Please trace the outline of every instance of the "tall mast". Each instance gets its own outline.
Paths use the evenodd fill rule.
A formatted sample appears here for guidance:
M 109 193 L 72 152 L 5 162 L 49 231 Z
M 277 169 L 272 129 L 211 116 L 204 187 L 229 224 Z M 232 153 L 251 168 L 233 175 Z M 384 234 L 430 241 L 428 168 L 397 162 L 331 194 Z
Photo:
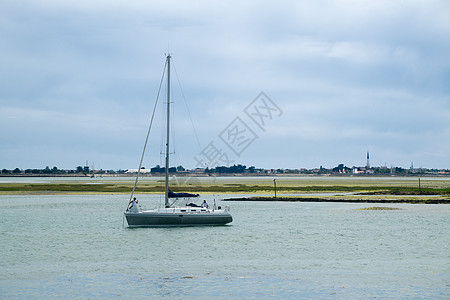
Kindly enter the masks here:
M 169 53 L 167 56 L 167 71 L 168 69 L 167 78 L 167 125 L 166 132 L 167 130 L 166 143 L 166 147 L 165 168 L 165 206 L 166 208 L 170 207 L 170 206 L 168 198 L 169 188 L 169 140 L 170 134 L 169 130 L 170 128 L 170 61 L 171 57 Z

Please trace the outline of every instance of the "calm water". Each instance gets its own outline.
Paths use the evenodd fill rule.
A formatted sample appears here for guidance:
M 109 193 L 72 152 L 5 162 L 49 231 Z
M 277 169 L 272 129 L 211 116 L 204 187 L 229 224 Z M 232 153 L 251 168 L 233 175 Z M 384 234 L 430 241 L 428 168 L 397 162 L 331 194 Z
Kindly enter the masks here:
M 0 298 L 166 298 L 286 298 L 365 299 L 369 298 L 446 299 L 450 298 L 450 205 L 396 205 L 403 210 L 393 211 L 359 211 L 354 209 L 374 205 L 330 203 L 270 203 L 228 202 L 220 205 L 231 205 L 234 221 L 231 226 L 178 228 L 141 228 L 131 229 L 123 227 L 122 214 L 128 200 L 126 195 L 90 195 L 78 196 L 0 196 Z M 149 208 L 161 201 L 153 196 L 138 196 Z

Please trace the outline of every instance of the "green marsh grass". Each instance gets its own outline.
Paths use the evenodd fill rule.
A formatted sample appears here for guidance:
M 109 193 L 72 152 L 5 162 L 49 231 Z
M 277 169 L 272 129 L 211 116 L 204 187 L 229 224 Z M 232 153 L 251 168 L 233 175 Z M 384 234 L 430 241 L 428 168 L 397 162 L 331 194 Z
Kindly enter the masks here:
M 287 176 L 269 177 L 257 176 L 253 177 L 235 176 L 231 177 L 178 177 L 172 180 L 170 187 L 175 193 L 179 191 L 201 193 L 234 194 L 251 194 L 267 195 L 267 202 L 274 194 L 273 179 L 276 178 L 278 201 L 301 201 L 307 198 L 312 199 L 332 201 L 376 201 L 385 202 L 394 201 L 414 203 L 445 203 L 450 202 L 450 180 L 435 178 L 431 180 L 421 177 L 421 186 L 419 190 L 417 178 L 385 177 L 356 178 L 350 177 L 293 177 Z M 132 177 L 124 179 L 94 179 L 87 181 L 83 179 L 78 180 L 74 179 L 44 183 L 0 183 L 0 194 L 53 194 L 57 193 L 66 194 L 107 193 L 111 194 L 130 193 L 135 182 Z M 135 193 L 163 193 L 164 185 L 160 177 L 145 177 L 140 179 Z M 289 195 L 291 199 L 287 200 L 283 195 Z
M 355 209 L 358 210 L 385 210 L 383 211 L 388 210 L 400 210 L 399 208 L 389 207 L 378 207 L 374 206 L 376 207 L 370 207 Z

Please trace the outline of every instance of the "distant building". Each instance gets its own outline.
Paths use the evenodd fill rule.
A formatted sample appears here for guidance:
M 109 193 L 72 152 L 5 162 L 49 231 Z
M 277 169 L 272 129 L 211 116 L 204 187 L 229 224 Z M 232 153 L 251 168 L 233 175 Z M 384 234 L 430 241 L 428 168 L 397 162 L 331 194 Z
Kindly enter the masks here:
M 129 169 L 124 173 L 137 173 L 138 171 L 138 169 Z M 150 173 L 151 170 L 149 169 L 142 169 L 141 168 L 140 173 Z
M 355 167 L 353 170 L 353 174 L 363 174 L 364 172 L 365 171 L 359 170 L 359 169 Z
M 367 150 L 367 156 L 366 169 L 370 169 L 370 162 L 369 157 L 369 153 Z

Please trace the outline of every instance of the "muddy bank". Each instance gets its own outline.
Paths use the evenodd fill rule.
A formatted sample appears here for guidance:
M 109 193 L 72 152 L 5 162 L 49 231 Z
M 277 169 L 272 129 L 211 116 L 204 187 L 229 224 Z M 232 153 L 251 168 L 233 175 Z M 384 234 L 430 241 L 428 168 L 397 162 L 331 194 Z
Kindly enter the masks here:
M 440 198 L 408 199 L 356 199 L 334 198 L 312 197 L 261 197 L 243 197 L 239 198 L 229 198 L 221 200 L 223 201 L 258 201 L 299 202 L 336 202 L 359 203 L 398 203 L 421 204 L 450 204 L 450 198 Z

